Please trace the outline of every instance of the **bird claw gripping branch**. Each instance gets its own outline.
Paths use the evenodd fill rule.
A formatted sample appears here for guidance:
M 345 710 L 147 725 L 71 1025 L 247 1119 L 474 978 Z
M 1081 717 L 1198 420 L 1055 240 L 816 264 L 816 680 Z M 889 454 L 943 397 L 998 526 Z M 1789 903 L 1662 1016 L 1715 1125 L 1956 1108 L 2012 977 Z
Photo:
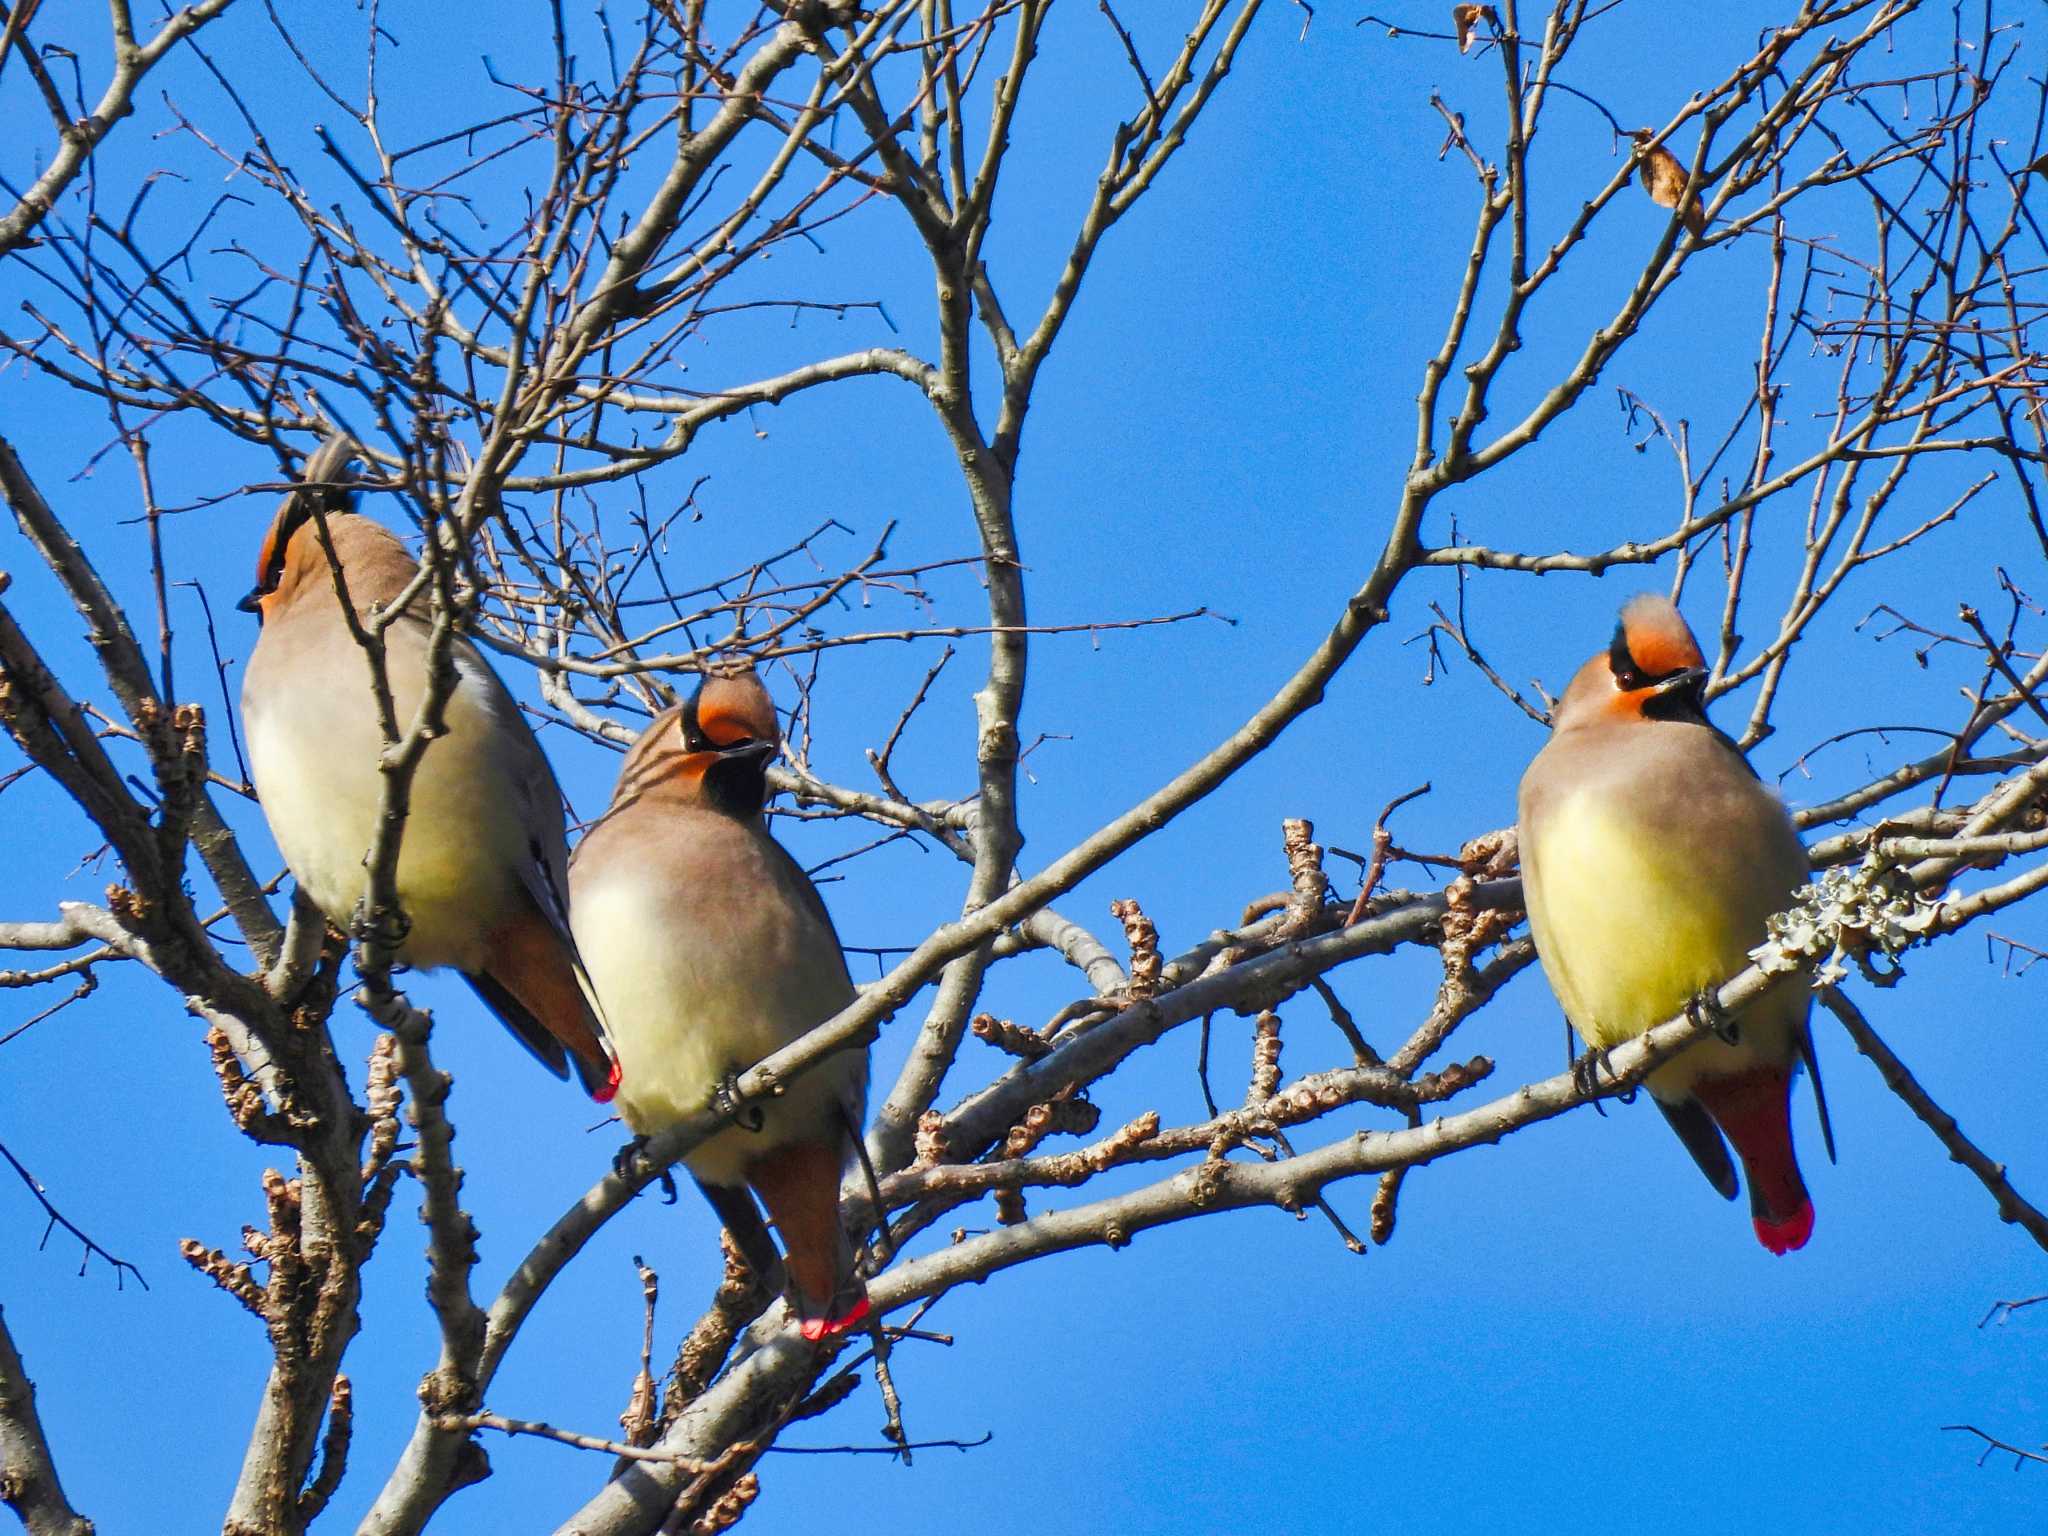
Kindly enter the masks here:
M 713 1095 L 712 1106 L 722 1114 L 730 1115 L 737 1126 L 750 1133 L 759 1134 L 765 1127 L 765 1117 L 761 1107 L 748 1101 L 740 1090 L 738 1070 L 732 1070 L 721 1079 Z
M 394 953 L 402 948 L 413 927 L 410 920 L 400 909 L 382 907 L 372 910 L 366 899 L 358 903 L 350 919 L 349 932 L 351 939 L 359 945 L 375 945 L 386 953 Z
M 1721 1006 L 1716 990 L 1708 987 L 1687 1000 L 1684 1010 L 1685 1016 L 1697 1026 L 1706 1028 L 1727 1044 L 1734 1045 L 1739 1043 L 1740 1031 L 1738 1022 Z
M 1609 1066 L 1610 1048 L 1589 1045 L 1572 1063 L 1571 1074 L 1574 1089 L 1590 1099 L 1598 1093 L 1600 1076 L 1604 1072 L 1612 1076 Z M 1595 1097 L 1594 1103 L 1598 1109 L 1598 1101 Z
M 647 1135 L 635 1135 L 613 1156 L 612 1165 L 614 1173 L 622 1179 L 631 1180 L 638 1171 L 637 1165 L 644 1165 L 644 1151 L 650 1139 Z M 664 1168 L 659 1172 L 657 1181 L 663 1192 L 663 1203 L 673 1205 L 678 1200 L 678 1192 L 671 1170 Z

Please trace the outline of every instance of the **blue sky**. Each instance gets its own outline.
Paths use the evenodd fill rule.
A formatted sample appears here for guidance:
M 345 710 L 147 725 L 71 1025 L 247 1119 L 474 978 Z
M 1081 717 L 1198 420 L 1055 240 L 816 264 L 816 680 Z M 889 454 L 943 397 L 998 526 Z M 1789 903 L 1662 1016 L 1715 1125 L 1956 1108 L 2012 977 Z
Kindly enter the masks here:
M 1552 1511 L 1588 1531 L 2039 1530 L 2048 1469 L 1979 1468 L 1952 1421 L 2038 1441 L 2048 1424 L 2037 1316 L 1979 1331 L 1991 1301 L 2048 1289 L 2048 1266 L 1824 1020 L 1816 1024 L 1843 1161 L 1827 1166 L 1803 1095 L 1796 1124 L 1819 1223 L 1808 1250 L 1773 1260 L 1698 1177 L 1648 1105 L 1570 1116 L 1413 1176 L 1393 1244 L 1357 1259 L 1320 1222 L 1249 1212 L 1148 1233 L 1127 1251 L 1058 1257 L 948 1296 L 928 1321 L 959 1340 L 896 1355 L 911 1435 L 995 1439 L 967 1455 L 770 1458 L 749 1528 L 1046 1529 L 1491 1529 Z M 1267 697 L 1324 630 L 1378 551 L 1413 440 L 1413 397 L 1470 237 L 1471 174 L 1440 143 L 1432 87 L 1486 132 L 1500 111 L 1493 65 L 1351 25 L 1355 12 L 1324 4 L 1305 42 L 1289 7 L 1264 17 L 1180 161 L 1107 243 L 1041 382 L 1018 483 L 1019 526 L 1039 622 L 1136 617 L 1207 604 L 1237 620 L 1038 642 L 1025 714 L 1027 866 L 1043 861 L 1190 762 Z M 98 995 L 4 1046 L 4 1138 L 72 1217 L 150 1278 L 117 1292 L 1 1184 L 0 1290 L 74 1501 L 106 1530 L 205 1529 L 224 1504 L 267 1355 L 258 1328 L 175 1256 L 182 1235 L 232 1249 L 267 1160 L 227 1126 L 194 1024 L 159 987 L 110 972 Z M 1450 580 L 1419 577 L 1323 702 L 1225 789 L 1061 905 L 1105 929 L 1111 897 L 1138 895 L 1173 952 L 1285 882 L 1278 819 L 1309 815 L 1322 842 L 1362 848 L 1379 805 L 1426 780 L 1435 788 L 1397 823 L 1405 845 L 1440 850 L 1511 819 L 1515 781 L 1542 734 L 1458 662 L 1427 684 L 1418 634 Z M 1659 444 L 1637 453 L 1610 386 L 1625 386 L 1715 437 L 1755 355 L 1762 255 L 1753 242 L 1709 253 L 1578 411 L 1517 462 L 1440 502 L 1469 538 L 1587 549 L 1674 521 L 1676 478 Z M 867 538 L 895 517 L 899 557 L 968 553 L 965 499 L 928 408 L 893 380 L 814 395 L 707 434 L 652 498 L 711 475 L 676 559 L 714 573 L 833 514 Z M 1754 760 L 1768 779 L 1838 729 L 1953 719 L 1975 668 L 1853 627 L 1881 599 L 1932 623 L 1996 598 L 1993 566 L 2048 589 L 2016 498 L 2004 484 L 1905 559 L 1861 578 L 1826 617 Z M 636 1252 L 664 1277 L 658 1351 L 670 1349 L 716 1277 L 711 1217 L 689 1198 L 673 1210 L 644 1199 L 606 1231 L 541 1304 L 490 1395 L 497 1411 L 605 1433 L 622 1406 L 640 1338 Z M 420 977 L 414 995 L 435 1009 L 488 1293 L 539 1230 L 601 1173 L 619 1135 L 514 1050 L 457 984 Z M 1875 1026 L 2028 1194 L 2046 1194 L 2040 974 L 2002 978 L 1973 934 L 1912 960 L 1906 986 L 1861 997 Z M 989 259 L 1014 315 L 1037 308 L 1130 90 L 1102 16 L 1078 5 L 1054 17 L 1004 187 Z M 770 278 L 821 299 L 883 299 L 890 319 L 736 319 L 705 342 L 705 387 L 878 341 L 932 351 L 928 279 L 907 226 L 880 215 L 835 226 L 820 254 L 778 254 Z M 360 1419 L 336 1528 L 365 1509 L 413 1421 L 413 1388 L 435 1354 L 414 1222 L 401 1208 L 369 1273 L 364 1332 L 348 1357 Z M 105 420 L 16 366 L 0 377 L 7 434 L 139 615 L 148 610 L 132 480 L 119 454 L 75 479 L 109 437 Z M 1656 121 L 1748 47 L 1764 8 L 1729 4 L 1674 29 L 1653 7 L 1605 18 L 1567 76 L 1631 125 Z M 473 11 L 394 5 L 383 92 L 402 139 L 488 109 L 481 53 L 503 73 L 538 67 L 546 40 Z M 1468 591 L 1475 633 L 1507 676 L 1557 687 L 1658 573 L 1479 580 Z M 1605 221 L 1582 256 L 1588 278 L 1539 308 L 1496 401 L 1497 420 L 1545 386 L 1663 227 L 1641 198 Z M 848 944 L 906 944 L 957 909 L 963 872 L 946 856 L 898 847 L 839 868 L 824 892 Z M 813 766 L 847 783 L 936 653 L 908 646 L 837 654 L 824 667 Z M 0 799 L 15 873 L 1 919 L 33 918 L 105 884 L 74 808 L 38 783 Z M 437 1530 L 526 1529 L 570 1513 L 606 1464 L 551 1445 L 493 1442 L 494 1478 L 450 1502 Z M 331 120 L 248 7 L 208 35 L 289 161 L 328 194 L 310 124 Z M 180 517 L 167 534 L 176 574 L 206 584 L 234 658 L 255 633 L 227 604 L 246 587 L 268 497 Z M 1456 1038 L 1453 1054 L 1493 1056 L 1500 1090 L 1559 1067 L 1557 1006 L 1533 971 Z M 961 792 L 980 649 L 969 640 L 898 758 L 912 794 Z M 1541 140 L 1538 219 L 1565 219 L 1614 169 L 1604 123 L 1559 102 Z M 1399 1041 L 1427 1009 L 1437 967 L 1428 953 L 1360 963 L 1331 977 L 1375 1043 Z M 193 179 L 157 191 L 165 231 L 216 195 L 222 173 L 158 127 L 156 85 L 107 152 L 110 188 L 168 156 Z M 1192 1034 L 1173 1035 L 1101 1091 L 1105 1120 L 1198 1114 Z M 12 528 L 0 531 L 9 602 L 76 688 L 91 690 L 90 655 Z M 166 502 L 268 476 L 257 455 L 173 429 L 158 449 Z M 1075 995 L 1069 972 L 1027 959 L 998 972 L 983 1006 L 1036 1024 Z M 1837 747 L 1784 786 L 1793 804 L 1821 799 L 1920 748 Z M 555 732 L 547 742 L 579 811 L 602 804 L 616 758 Z M 876 1444 L 881 1405 L 867 1389 L 790 1444 Z M 1315 1007 L 1285 1008 L 1289 1076 L 1342 1059 Z M 1766 612 L 1790 584 L 1791 506 L 1760 534 Z M 189 60 L 160 77 L 181 109 L 224 126 L 228 109 Z M 783 824 L 806 864 L 865 839 L 855 828 Z M 190 592 L 176 596 L 181 676 L 207 673 Z M 348 69 L 362 18 L 340 8 L 315 51 Z M 1224 1091 L 1248 1056 L 1249 1021 L 1216 1023 Z M 914 1004 L 875 1049 L 887 1082 L 920 1012 Z M 1846 198 L 1817 208 L 1812 232 L 1862 230 Z M 43 292 L 18 270 L 0 276 L 0 314 Z M 373 1032 L 344 1007 L 336 1040 L 359 1061 Z M 973 623 L 971 581 L 934 588 L 949 615 Z M 2040 915 L 2023 908 L 1996 926 L 2048 947 Z M 1950 482 L 1933 475 L 1896 517 L 1917 522 Z M 1794 382 L 1792 418 L 1826 403 L 1818 374 Z M 0 1033 L 49 999 L 2 994 Z M 236 213 L 241 238 L 280 238 L 262 209 Z M 958 1086 L 998 1069 L 970 1042 Z M 1370 1188 L 1332 1196 L 1361 1225 Z M 1380 9 L 1437 28 L 1437 5 Z M 1147 16 L 1154 55 L 1179 34 Z M 268 857 L 259 815 L 236 819 Z

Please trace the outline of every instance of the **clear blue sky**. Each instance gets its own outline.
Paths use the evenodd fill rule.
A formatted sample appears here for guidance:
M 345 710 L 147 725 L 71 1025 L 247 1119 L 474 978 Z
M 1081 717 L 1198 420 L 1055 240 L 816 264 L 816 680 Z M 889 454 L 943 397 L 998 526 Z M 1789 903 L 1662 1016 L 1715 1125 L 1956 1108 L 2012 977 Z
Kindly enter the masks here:
M 1357 1259 L 1319 1222 L 1251 1212 L 1148 1233 L 1127 1251 L 1062 1256 L 949 1296 L 928 1319 L 959 1342 L 896 1355 L 911 1435 L 995 1439 L 969 1455 L 769 1458 L 748 1530 L 1211 1530 L 1516 1529 L 1566 1516 L 1582 1531 L 2040 1531 L 2048 1511 L 2048 1469 L 1983 1468 L 1943 1424 L 1968 1420 L 2029 1443 L 2048 1434 L 2039 1315 L 1979 1332 L 1991 1301 L 2048 1289 L 2048 1266 L 1824 1020 L 1817 1025 L 1843 1161 L 1826 1165 L 1803 1094 L 1796 1122 L 1819 1225 L 1805 1252 L 1774 1260 L 1698 1177 L 1648 1105 L 1570 1116 L 1412 1177 L 1393 1244 Z M 1305 43 L 1289 6 L 1264 17 L 1186 152 L 1105 249 L 1038 389 L 1017 507 L 1036 620 L 1129 618 L 1207 604 L 1239 620 L 1037 643 L 1027 705 L 1026 864 L 1044 860 L 1205 751 L 1292 671 L 1376 555 L 1413 439 L 1413 397 L 1470 237 L 1471 183 L 1426 101 L 1435 86 L 1483 132 L 1500 112 L 1495 66 L 1351 25 L 1356 9 L 1323 4 Z M 227 1125 L 196 1025 L 159 986 L 109 972 L 99 995 L 6 1045 L 0 1135 L 72 1216 L 151 1281 L 119 1292 L 59 1234 L 40 1252 L 33 1202 L 0 1181 L 0 1291 L 75 1503 L 106 1531 L 205 1530 L 224 1506 L 268 1353 L 256 1324 L 176 1258 L 180 1236 L 234 1249 L 267 1159 Z M 1278 819 L 1309 815 L 1324 842 L 1359 848 L 1387 798 L 1430 780 L 1397 826 L 1404 844 L 1441 850 L 1512 818 L 1514 783 L 1542 734 L 1458 663 L 1427 685 L 1418 633 L 1450 582 L 1418 579 L 1321 705 L 1230 786 L 1062 905 L 1086 922 L 1135 894 L 1175 951 L 1284 882 Z M 1674 521 L 1676 477 L 1659 446 L 1638 454 L 1609 386 L 1626 386 L 1712 437 L 1751 376 L 1761 251 L 1712 252 L 1578 411 L 1512 468 L 1443 500 L 1472 538 L 1585 549 Z M 828 391 L 709 434 L 653 498 L 710 474 L 678 563 L 709 575 L 832 514 L 868 538 L 895 517 L 899 557 L 969 553 L 965 499 L 925 404 L 893 380 Z M 1995 597 L 1993 565 L 2048 590 L 2015 498 L 2004 484 L 1897 568 L 1882 567 L 1832 609 L 1755 759 L 1767 779 L 1844 727 L 1953 719 L 1976 670 L 1851 628 L 1884 597 L 1931 622 Z M 487 1295 L 539 1230 L 600 1174 L 620 1137 L 515 1050 L 459 986 L 421 978 L 414 995 L 435 1007 Z M 639 1343 L 638 1252 L 662 1272 L 664 1359 L 716 1277 L 712 1218 L 691 1198 L 672 1210 L 645 1199 L 610 1227 L 542 1302 L 489 1397 L 495 1410 L 605 1434 L 622 1406 Z M 2030 1195 L 2048 1195 L 2041 972 L 2002 979 L 1974 934 L 1913 960 L 1907 985 L 1862 998 L 1875 1026 Z M 1130 89 L 1101 15 L 1077 4 L 1055 17 L 1019 128 L 989 258 L 1016 318 L 1044 295 Z M 402 1205 L 369 1272 L 364 1331 L 349 1355 L 359 1422 L 335 1529 L 365 1509 L 412 1424 L 417 1380 L 435 1356 L 415 1223 Z M 110 434 L 88 407 L 13 367 L 0 379 L 6 432 L 140 617 L 148 605 L 132 478 L 118 453 L 79 477 Z M 490 7 L 387 6 L 384 98 L 404 139 L 482 115 L 493 100 L 479 55 L 510 75 L 541 67 L 545 19 L 510 26 Z M 1767 8 L 1736 4 L 1608 17 L 1567 75 L 1630 125 L 1657 121 L 1747 49 Z M 1559 688 L 1629 595 L 1662 572 L 1477 582 L 1474 628 L 1504 673 Z M 884 299 L 904 346 L 930 353 L 929 281 L 906 225 L 883 215 L 835 226 L 821 255 L 785 251 L 769 275 L 818 299 Z M 947 856 L 898 848 L 838 869 L 825 894 L 849 944 L 905 944 L 957 909 L 963 872 Z M 75 809 L 41 783 L 0 797 L 13 875 L 0 919 L 38 918 L 106 883 Z M 544 1528 L 576 1507 L 607 1464 L 551 1445 L 491 1442 L 495 1477 L 451 1501 L 436 1530 Z M 934 653 L 901 647 L 836 655 L 824 668 L 813 766 L 848 783 Z M 1580 345 L 1664 217 L 1639 198 L 1584 253 L 1594 282 L 1539 310 L 1498 405 L 1527 400 Z M 310 125 L 337 117 L 292 71 L 257 7 L 207 34 L 296 169 L 331 194 Z M 228 604 L 246 588 L 268 498 L 192 513 L 168 533 L 177 575 L 205 582 L 234 658 L 255 632 Z M 733 321 L 705 347 L 704 388 L 892 336 L 875 315 Z M 1454 1054 L 1493 1056 L 1500 1089 L 1559 1067 L 1559 1012 L 1534 971 L 1456 1038 Z M 970 640 L 898 759 L 913 794 L 962 792 L 980 646 Z M 192 179 L 157 190 L 161 233 L 221 191 L 221 167 L 165 141 L 155 83 L 108 153 L 110 188 L 167 155 Z M 1376 1043 L 1399 1041 L 1428 1008 L 1436 966 L 1426 953 L 1360 964 L 1331 978 Z M 1539 216 L 1564 218 L 1613 168 L 1605 125 L 1561 102 L 1546 121 Z M 1174 1035 L 1100 1094 L 1106 1120 L 1198 1114 L 1193 1034 Z M 260 457 L 173 428 L 159 443 L 160 495 L 175 503 L 269 475 Z M 999 971 L 983 1006 L 1037 1024 L 1075 994 L 1071 972 L 1030 960 Z M 76 628 L 12 527 L 0 533 L 10 607 L 44 636 Z M 1816 801 L 1913 751 L 1911 741 L 1834 749 L 1785 790 Z M 602 804 L 616 758 L 556 732 L 547 739 L 578 810 Z M 789 1444 L 876 1443 L 882 1408 L 869 1388 Z M 225 737 L 191 593 L 178 593 L 179 667 Z M 1289 1075 L 1342 1058 L 1315 1007 L 1286 1009 Z M 179 60 L 160 79 L 181 109 L 232 134 L 227 107 L 199 69 Z M 362 17 L 342 8 L 314 47 L 352 85 Z M 782 824 L 806 864 L 864 840 L 858 829 Z M 235 210 L 233 233 L 261 249 L 293 250 L 265 208 Z M 1785 592 L 1795 542 L 1765 531 L 1767 609 Z M 1249 1023 L 1218 1020 L 1219 1080 L 1243 1070 Z M 877 1080 L 889 1081 L 919 1012 L 913 1006 L 876 1047 Z M 73 687 L 99 696 L 82 642 L 53 649 Z M 936 586 L 947 617 L 975 622 L 966 579 Z M 373 1033 L 343 1007 L 336 1039 L 359 1060 Z M 0 993 L 0 1034 L 50 999 Z M 38 285 L 0 271 L 7 324 Z M 2048 924 L 2024 909 L 1999 926 L 2048 946 Z M 1163 22 L 1139 33 L 1155 58 L 1179 35 Z M 1369 1186 L 1332 1196 L 1362 1226 Z M 997 1066 L 970 1043 L 961 1086 Z M 270 850 L 253 808 L 237 813 L 254 849 Z M 1863 228 L 1846 199 L 1818 227 Z M 1442 27 L 1435 4 L 1381 10 Z M 1811 377 L 1788 420 L 1826 403 Z M 27 116 L 19 69 L 0 98 Z M 1934 477 L 1901 523 L 1937 506 Z

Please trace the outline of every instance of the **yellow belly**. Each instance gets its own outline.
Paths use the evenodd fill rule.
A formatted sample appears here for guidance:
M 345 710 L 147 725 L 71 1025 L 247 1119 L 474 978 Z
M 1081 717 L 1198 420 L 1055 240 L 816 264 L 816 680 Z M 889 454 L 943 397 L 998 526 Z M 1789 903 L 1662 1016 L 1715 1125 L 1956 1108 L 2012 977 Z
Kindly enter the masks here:
M 480 969 L 486 935 L 513 909 L 518 869 L 531 857 L 526 809 L 511 778 L 508 745 L 482 685 L 464 677 L 446 703 L 447 735 L 430 742 L 412 781 L 410 812 L 402 835 L 396 885 L 409 927 L 398 958 L 420 968 Z M 367 884 L 363 861 L 376 832 L 385 782 L 377 764 L 384 745 L 368 690 L 341 686 L 323 693 L 275 680 L 254 702 L 244 693 L 251 767 L 266 820 L 298 884 L 337 928 L 350 924 Z M 393 689 L 402 722 L 416 709 L 423 683 L 411 652 L 394 652 Z
M 658 870 L 638 870 L 607 880 L 581 879 L 573 888 L 572 925 L 618 1056 L 622 1079 L 615 1106 L 636 1134 L 654 1135 L 707 1106 L 724 1080 L 795 1040 L 851 1000 L 841 973 L 821 964 L 808 969 L 808 984 L 793 966 L 762 964 L 767 946 L 731 913 L 723 926 L 709 922 L 710 913 L 677 911 L 673 893 L 661 890 Z M 743 1182 L 747 1165 L 768 1150 L 798 1140 L 837 1136 L 843 1120 L 858 1121 L 865 1091 L 866 1053 L 849 1049 L 804 1075 L 773 1100 L 755 1105 L 755 1127 L 735 1126 L 721 1131 L 688 1154 L 685 1163 L 702 1181 L 729 1186 Z M 822 931 L 815 942 L 832 942 Z
M 1591 1045 L 1616 1046 L 1677 1013 L 1689 998 L 1742 969 L 1763 935 L 1747 904 L 1702 886 L 1697 868 L 1669 838 L 1655 837 L 1613 813 L 1602 798 L 1584 794 L 1559 807 L 1545 827 L 1539 846 L 1524 850 L 1525 896 L 1541 963 L 1571 1022 Z

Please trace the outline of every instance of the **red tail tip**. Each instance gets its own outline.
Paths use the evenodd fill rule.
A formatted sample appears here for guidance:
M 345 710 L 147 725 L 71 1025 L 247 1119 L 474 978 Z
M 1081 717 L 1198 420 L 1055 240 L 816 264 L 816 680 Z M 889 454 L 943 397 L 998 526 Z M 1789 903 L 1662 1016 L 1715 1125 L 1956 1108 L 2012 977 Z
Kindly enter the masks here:
M 865 1319 L 870 1311 L 870 1300 L 864 1293 L 849 1311 L 837 1318 L 804 1318 L 799 1323 L 800 1332 L 806 1341 L 816 1343 L 848 1331 Z
M 1760 1217 L 1755 1218 L 1754 1225 L 1759 1242 L 1773 1254 L 1780 1255 L 1802 1248 L 1808 1241 L 1814 1226 L 1814 1210 L 1810 1200 L 1804 1200 L 1790 1216 L 1781 1221 L 1772 1222 Z
M 620 1065 L 614 1060 L 610 1065 L 607 1081 L 603 1087 L 592 1092 L 591 1096 L 595 1102 L 602 1104 L 610 1103 L 616 1095 L 622 1079 Z

